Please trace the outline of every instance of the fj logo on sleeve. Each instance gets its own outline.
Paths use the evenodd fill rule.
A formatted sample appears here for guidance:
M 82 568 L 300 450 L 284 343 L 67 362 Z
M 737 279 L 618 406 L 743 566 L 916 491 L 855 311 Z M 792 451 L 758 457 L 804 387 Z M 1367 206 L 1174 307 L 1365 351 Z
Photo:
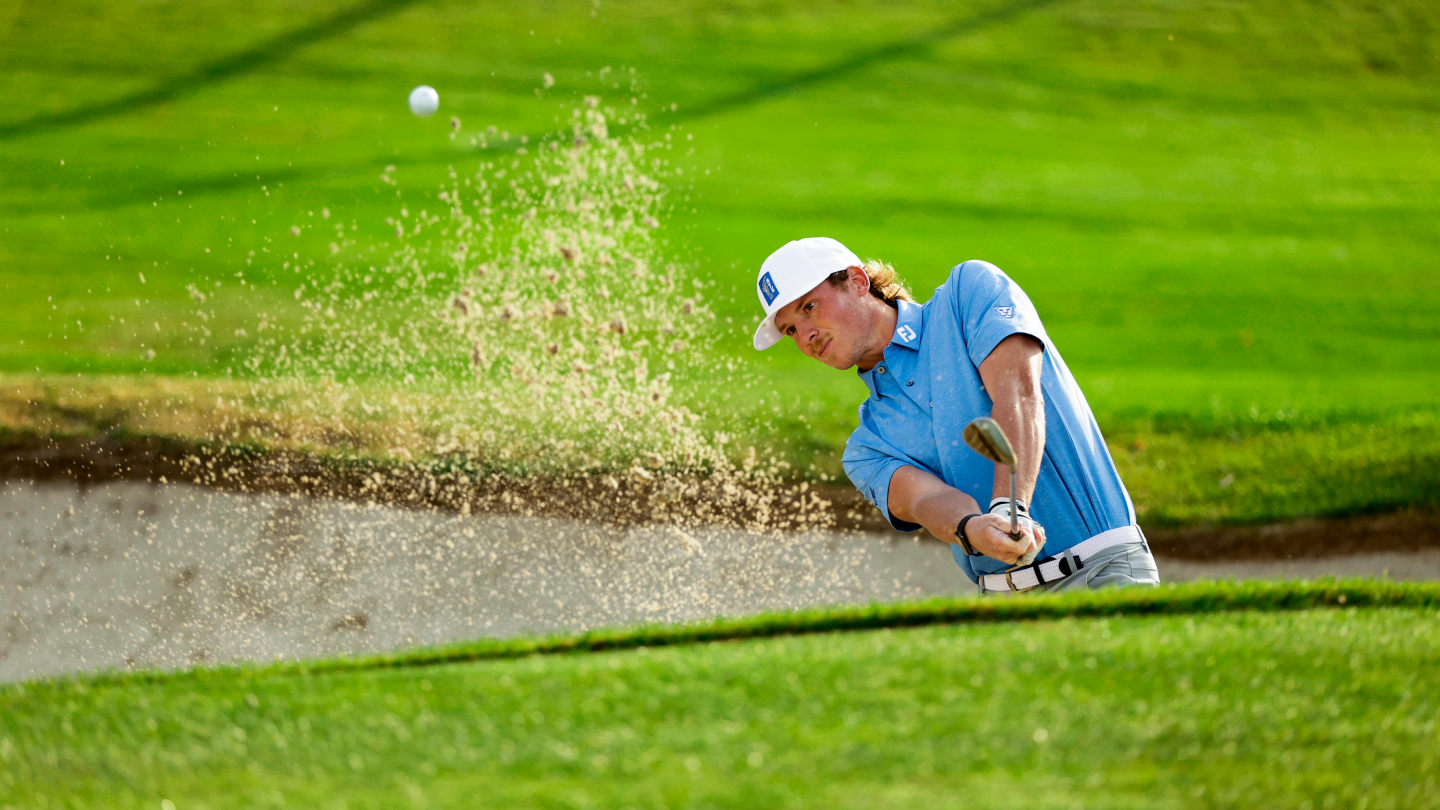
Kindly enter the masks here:
M 1014 314 L 1014 307 L 1008 306 L 995 307 L 995 311 L 1000 317 L 1008 319 L 1013 318 Z
M 778 290 L 772 278 L 770 273 L 766 272 L 759 280 L 759 289 L 765 300 L 766 305 L 770 306 L 779 295 Z
M 908 343 L 916 337 L 916 334 L 910 326 L 906 325 L 902 325 L 896 330 L 896 334 L 904 341 Z

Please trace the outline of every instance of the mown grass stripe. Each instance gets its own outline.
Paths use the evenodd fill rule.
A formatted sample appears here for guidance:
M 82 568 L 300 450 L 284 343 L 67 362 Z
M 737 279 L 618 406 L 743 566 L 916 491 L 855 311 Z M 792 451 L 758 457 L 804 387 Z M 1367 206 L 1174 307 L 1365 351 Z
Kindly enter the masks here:
M 151 682 L 184 678 L 197 679 L 335 673 L 374 669 L 417 667 L 575 653 L 599 652 L 824 633 L 918 627 L 943 624 L 982 623 L 1244 611 L 1287 611 L 1320 608 L 1440 608 L 1440 583 L 1411 583 L 1371 579 L 1324 579 L 1315 581 L 1196 582 L 1150 589 L 1128 589 L 1008 598 L 947 597 L 916 602 L 818 608 L 688 624 L 611 628 L 546 637 L 487 639 L 376 655 L 257 665 L 224 666 L 173 671 L 112 672 L 31 682 L 22 689 L 43 685 Z

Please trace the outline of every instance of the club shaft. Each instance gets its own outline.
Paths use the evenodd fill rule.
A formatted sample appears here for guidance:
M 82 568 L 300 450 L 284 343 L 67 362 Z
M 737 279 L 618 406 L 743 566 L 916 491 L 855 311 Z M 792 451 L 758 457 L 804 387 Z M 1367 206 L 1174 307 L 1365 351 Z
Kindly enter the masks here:
M 1020 536 L 1018 525 L 1017 480 L 1017 469 L 1012 465 L 1010 480 L 1011 498 L 1011 518 L 1010 535 L 1017 540 Z

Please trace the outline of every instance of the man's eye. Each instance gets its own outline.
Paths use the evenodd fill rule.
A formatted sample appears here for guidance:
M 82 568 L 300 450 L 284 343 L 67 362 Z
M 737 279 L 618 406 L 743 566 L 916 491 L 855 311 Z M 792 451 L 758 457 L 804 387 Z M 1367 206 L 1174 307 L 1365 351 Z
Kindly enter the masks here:
M 806 304 L 805 309 L 807 312 L 813 310 L 817 303 L 812 301 Z

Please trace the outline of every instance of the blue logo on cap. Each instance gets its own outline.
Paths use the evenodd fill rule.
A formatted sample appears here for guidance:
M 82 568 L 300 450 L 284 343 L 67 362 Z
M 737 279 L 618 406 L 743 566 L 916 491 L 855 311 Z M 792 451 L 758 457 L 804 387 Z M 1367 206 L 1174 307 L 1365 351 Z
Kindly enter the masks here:
M 772 279 L 771 274 L 767 272 L 759 280 L 759 290 L 764 299 L 767 307 L 779 296 L 778 290 Z

